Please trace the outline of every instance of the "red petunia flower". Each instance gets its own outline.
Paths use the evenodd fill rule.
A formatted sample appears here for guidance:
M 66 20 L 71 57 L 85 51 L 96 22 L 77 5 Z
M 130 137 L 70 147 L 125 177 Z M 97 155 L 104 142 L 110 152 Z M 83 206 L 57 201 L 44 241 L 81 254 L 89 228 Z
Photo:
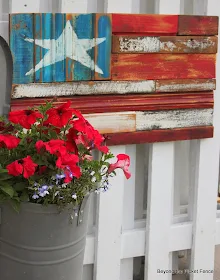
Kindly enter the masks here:
M 50 124 L 57 127 L 61 127 L 60 128 L 66 125 L 67 125 L 68 121 L 72 118 L 73 111 L 74 110 L 70 109 L 71 102 L 69 101 L 64 104 L 60 106 L 57 108 L 52 108 L 47 111 L 48 118 L 45 122 L 45 124 Z
M 131 173 L 129 172 L 128 168 L 130 165 L 130 157 L 128 155 L 124 154 L 118 154 L 117 156 L 117 160 L 118 159 L 116 163 L 112 164 L 110 164 L 108 171 L 108 173 L 110 173 L 114 171 L 115 169 L 120 168 L 122 169 L 127 179 L 129 179 L 131 177 Z
M 78 136 L 77 137 L 77 132 L 74 128 L 70 128 L 68 133 L 67 136 L 66 147 L 68 151 L 68 152 L 72 152 L 76 154 L 77 156 L 78 154 L 78 149 L 76 144 L 76 140 Z
M 41 175 L 46 172 L 47 168 L 47 166 L 41 166 L 40 168 L 39 166 L 38 173 L 40 175 Z
M 54 154 L 58 156 L 63 155 L 67 153 L 67 149 L 65 145 L 66 145 L 65 141 L 57 139 L 53 139 L 47 142 L 43 142 L 42 140 L 37 141 L 35 145 L 36 148 L 38 153 L 43 153 L 41 152 L 47 151 L 51 154 Z
M 56 166 L 61 169 L 63 169 L 66 176 L 65 181 L 67 183 L 71 181 L 73 177 L 79 178 L 81 175 L 81 170 L 79 166 L 76 164 L 79 162 L 79 158 L 77 155 L 71 154 L 66 154 L 64 155 L 59 157 L 56 162 Z
M 8 174 L 15 176 L 23 175 L 23 177 L 27 179 L 28 178 L 33 175 L 34 175 L 36 168 L 38 165 L 34 163 L 31 157 L 30 156 L 26 156 L 28 157 L 18 160 L 17 160 L 6 166 L 7 170 L 8 170 Z
M 3 134 L 14 131 L 15 133 L 15 129 L 14 126 L 10 124 L 11 125 L 8 125 L 4 122 L 0 121 L 0 134 Z
M 9 119 L 12 123 L 19 124 L 23 127 L 27 129 L 30 129 L 32 124 L 33 125 L 36 122 L 38 118 L 42 118 L 43 117 L 42 114 L 37 111 L 31 110 L 20 110 L 16 111 L 13 111 L 9 113 Z
M 0 135 L 0 148 L 4 148 L 11 149 L 16 148 L 20 142 L 20 139 L 12 135 Z

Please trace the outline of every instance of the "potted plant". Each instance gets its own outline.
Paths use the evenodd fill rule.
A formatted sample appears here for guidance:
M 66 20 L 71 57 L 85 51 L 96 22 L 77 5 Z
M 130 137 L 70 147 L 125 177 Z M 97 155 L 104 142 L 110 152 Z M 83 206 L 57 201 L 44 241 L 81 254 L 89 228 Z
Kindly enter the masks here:
M 81 280 L 82 276 L 84 252 L 88 220 L 89 204 L 89 196 L 91 192 L 107 190 L 109 177 L 115 176 L 115 168 L 122 168 L 127 179 L 131 176 L 128 170 L 130 163 L 129 155 L 123 154 L 117 155 L 118 161 L 112 165 L 108 161 L 114 156 L 104 144 L 105 139 L 83 116 L 80 112 L 71 108 L 72 103 L 68 102 L 59 107 L 55 107 L 49 102 L 44 105 L 24 110 L 10 112 L 7 120 L 2 118 L 0 124 L 0 208 L 1 212 L 0 237 L 0 268 L 2 280 Z M 95 150 L 101 153 L 99 159 L 92 158 Z

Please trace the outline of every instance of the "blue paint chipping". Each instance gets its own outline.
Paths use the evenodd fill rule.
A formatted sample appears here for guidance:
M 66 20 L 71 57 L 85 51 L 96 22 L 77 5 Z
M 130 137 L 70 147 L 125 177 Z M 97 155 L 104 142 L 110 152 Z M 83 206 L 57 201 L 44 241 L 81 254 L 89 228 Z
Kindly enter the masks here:
M 13 84 L 23 84 L 30 83 L 34 81 L 34 75 L 32 74 L 26 76 L 26 73 L 30 71 L 33 67 L 34 57 L 34 48 L 33 44 L 24 40 L 26 37 L 30 38 L 34 38 L 33 29 L 34 29 L 33 20 L 33 14 L 17 14 L 11 16 L 11 26 L 10 41 L 10 45 L 13 57 L 14 66 L 13 67 Z
M 103 73 L 104 74 L 99 74 L 98 73 L 99 77 L 105 78 L 107 79 L 111 77 L 110 69 L 111 61 L 111 36 L 112 38 L 111 22 L 109 16 L 105 15 L 104 15 L 99 18 L 98 25 L 98 38 L 106 37 L 106 41 L 102 43 L 97 46 L 98 51 L 97 60 L 97 65 L 102 69 Z
M 64 82 L 66 79 L 65 75 L 66 71 L 66 61 L 65 59 L 62 61 L 58 62 L 55 64 L 54 75 L 54 81 L 59 82 Z M 62 33 L 65 27 L 66 21 L 66 15 L 64 14 L 55 14 L 55 39 L 58 39 Z M 63 44 L 61 52 L 65 55 L 65 44 Z M 56 54 L 58 50 L 55 50 L 55 52 Z
M 42 14 L 42 39 L 54 39 L 53 28 L 53 15 L 50 13 L 45 13 L 47 14 Z M 42 82 L 52 82 L 53 80 L 53 71 L 54 65 L 52 62 L 51 65 L 44 67 L 38 71 L 42 71 Z M 52 51 L 50 53 L 50 59 L 51 63 L 53 59 L 53 56 L 55 56 L 55 52 L 53 52 L 52 47 L 52 41 L 50 46 Z M 43 59 L 48 51 L 48 49 L 44 48 L 42 48 L 42 57 Z
M 41 20 L 41 16 L 40 14 L 36 14 L 35 17 L 35 39 L 41 39 L 42 37 Z M 35 45 L 35 59 L 34 63 L 35 65 L 41 60 L 42 56 L 41 51 L 42 53 L 42 48 L 39 46 Z M 36 72 L 35 73 L 35 82 L 41 82 L 41 72 L 40 70 Z
M 78 39 L 90 39 L 94 38 L 94 23 L 93 25 L 94 19 L 93 21 L 94 15 L 92 14 L 83 14 L 76 16 L 75 23 L 75 31 L 77 35 Z M 91 80 L 93 71 L 89 68 L 76 61 L 74 61 L 74 80 Z M 94 59 L 94 48 L 92 49 L 87 51 L 88 55 L 93 59 Z

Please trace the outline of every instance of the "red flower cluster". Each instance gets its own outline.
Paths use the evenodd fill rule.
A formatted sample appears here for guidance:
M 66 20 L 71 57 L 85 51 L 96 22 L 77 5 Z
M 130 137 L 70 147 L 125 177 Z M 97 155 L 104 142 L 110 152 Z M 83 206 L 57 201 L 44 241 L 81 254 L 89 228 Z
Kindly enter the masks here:
M 11 112 L 9 114 L 9 120 L 15 124 L 19 124 L 24 128 L 29 129 L 40 119 L 40 124 L 35 129 L 39 135 L 44 135 L 52 130 L 63 136 L 64 140 L 58 139 L 52 139 L 46 142 L 40 140 L 35 143 L 36 152 L 42 155 L 46 153 L 56 156 L 56 167 L 63 170 L 65 174 L 65 182 L 67 183 L 71 181 L 73 177 L 78 178 L 81 176 L 81 170 L 79 166 L 79 155 L 77 145 L 82 145 L 89 151 L 97 149 L 103 153 L 107 154 L 109 150 L 107 146 L 103 145 L 105 139 L 83 116 L 79 111 L 70 108 L 70 101 L 57 108 L 52 108 L 46 111 L 46 115 L 43 116 L 38 110 L 23 110 Z M 17 176 L 21 175 L 25 178 L 28 178 L 36 173 L 36 174 L 40 175 L 45 172 L 48 166 L 38 166 L 33 160 L 30 155 L 26 157 L 15 161 L 7 165 L 8 172 L 10 175 Z M 130 178 L 131 174 L 128 170 L 130 163 L 130 158 L 126 155 L 121 154 L 117 156 L 118 160 L 115 164 L 111 164 L 108 171 L 110 173 L 117 168 L 121 168 L 124 172 L 126 178 Z M 20 144 L 20 139 L 12 135 L 0 134 L 0 147 L 11 149 L 15 148 Z M 91 155 L 84 155 L 81 160 L 92 160 Z M 25 141 L 28 143 L 32 143 L 32 139 L 29 133 Z M 61 132 L 64 127 L 65 133 Z

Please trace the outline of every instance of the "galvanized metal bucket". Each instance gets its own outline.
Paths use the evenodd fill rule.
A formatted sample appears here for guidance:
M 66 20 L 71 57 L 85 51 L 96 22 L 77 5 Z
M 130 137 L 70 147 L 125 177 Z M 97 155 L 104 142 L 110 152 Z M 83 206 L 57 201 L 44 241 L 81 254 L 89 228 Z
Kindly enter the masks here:
M 1 210 L 0 231 L 0 280 L 81 280 L 83 271 L 83 261 L 88 221 L 89 203 L 90 199 L 86 196 L 79 210 L 79 214 L 77 217 L 73 211 L 67 210 L 60 212 L 56 205 L 43 206 L 30 203 L 23 203 L 21 207 L 20 213 L 16 213 L 9 205 L 0 205 Z

